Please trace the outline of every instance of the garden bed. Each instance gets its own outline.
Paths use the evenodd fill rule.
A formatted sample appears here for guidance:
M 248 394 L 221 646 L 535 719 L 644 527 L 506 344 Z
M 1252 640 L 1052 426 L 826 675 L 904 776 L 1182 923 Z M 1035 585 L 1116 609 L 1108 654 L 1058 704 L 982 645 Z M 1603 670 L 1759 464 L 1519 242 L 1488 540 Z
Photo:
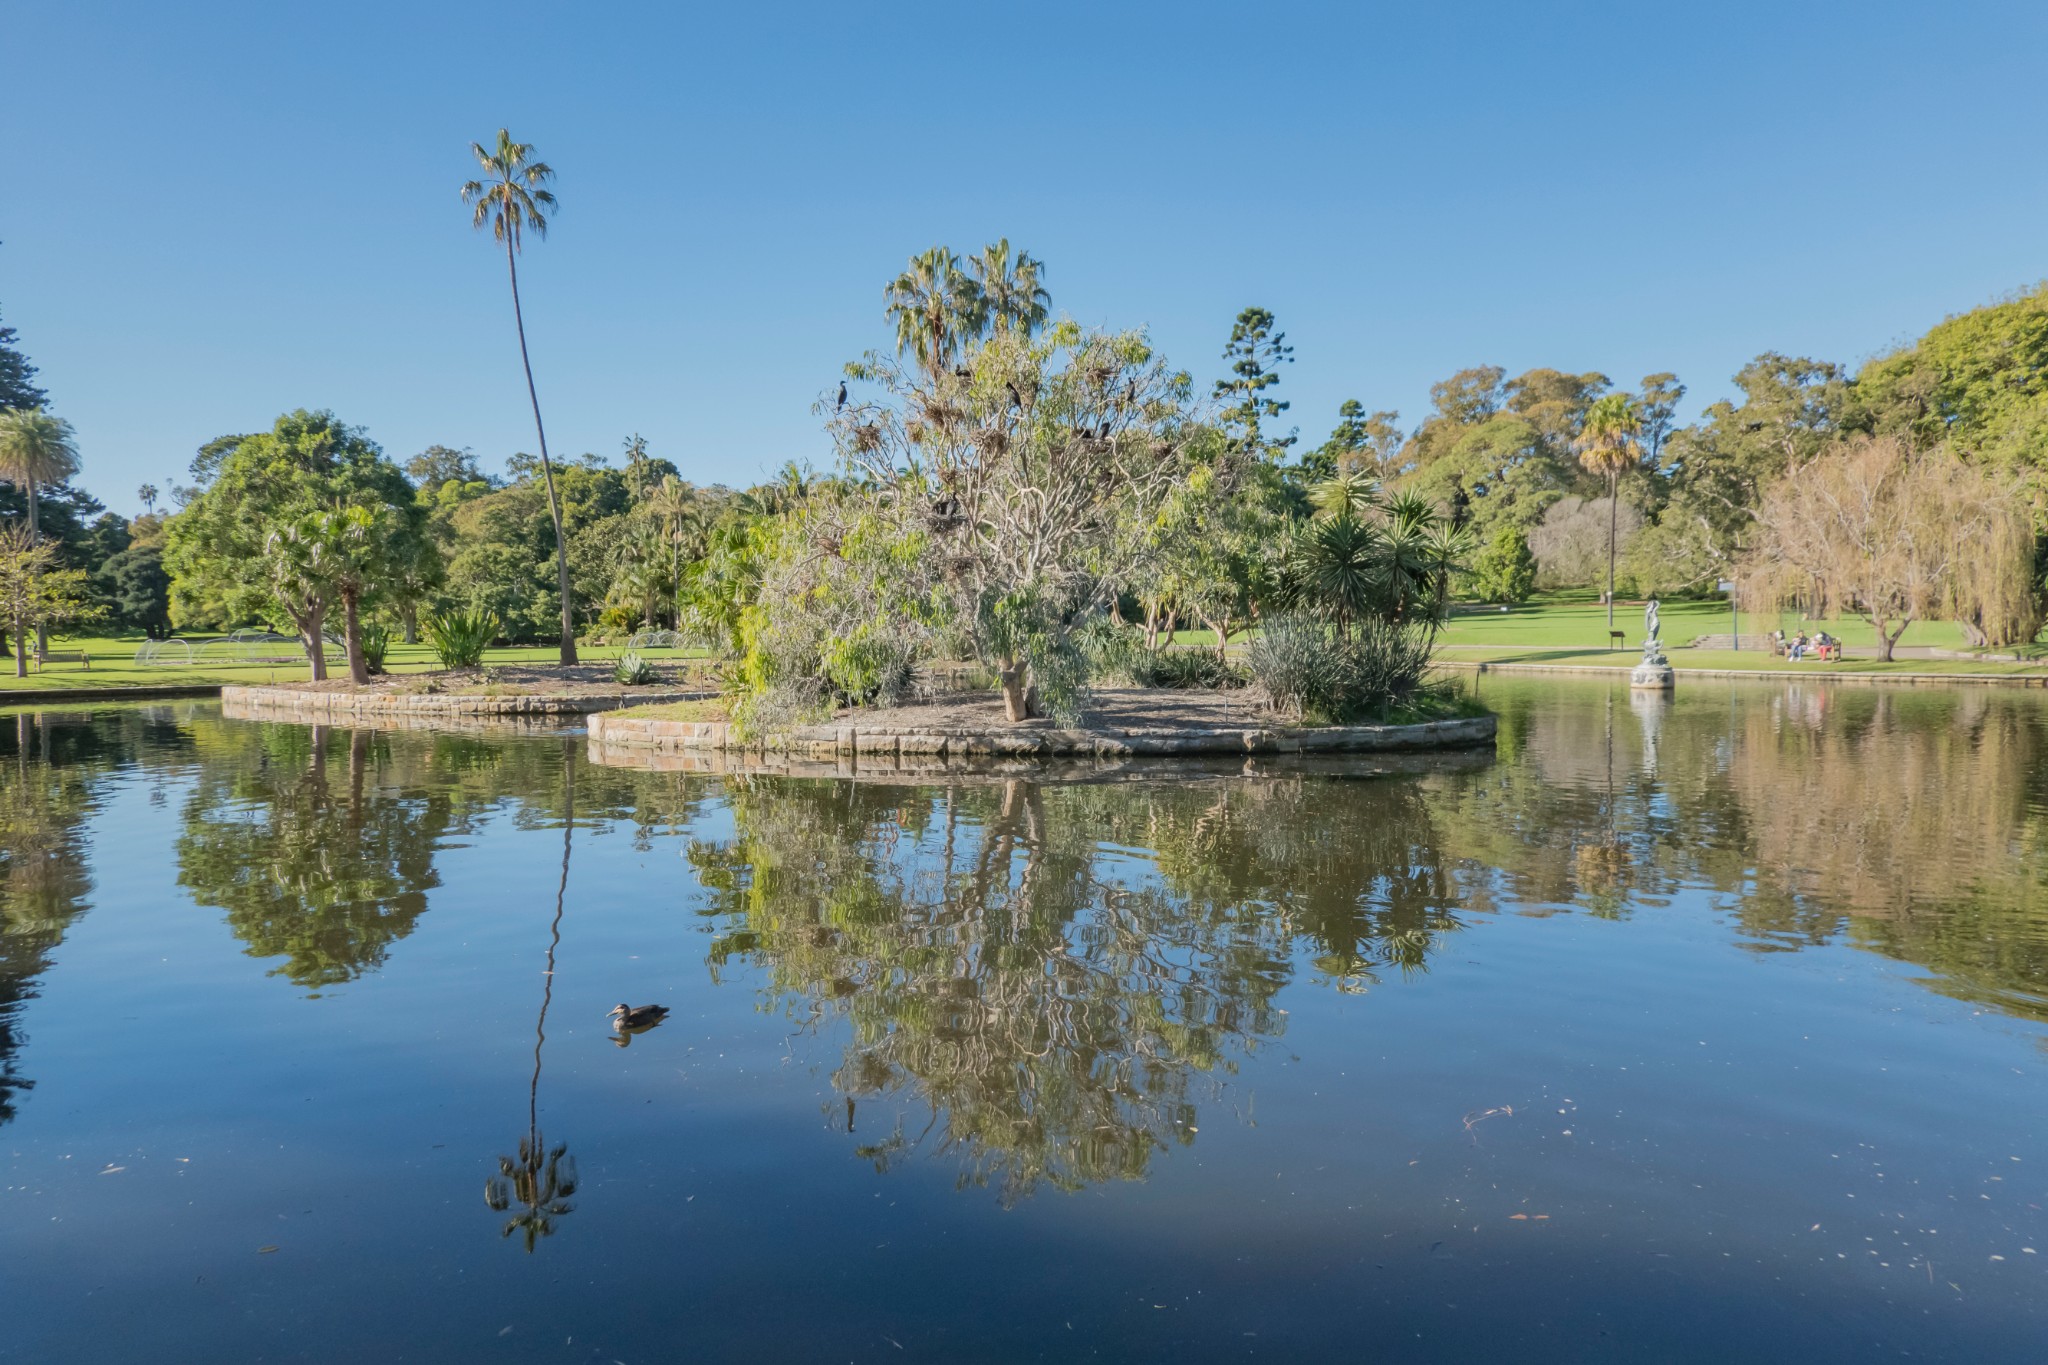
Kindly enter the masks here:
M 843 712 L 830 720 L 770 737 L 742 738 L 712 703 L 688 703 L 681 707 L 640 707 L 591 717 L 591 752 L 601 763 L 613 749 L 698 755 L 757 755 L 768 769 L 784 759 L 825 762 L 846 768 L 962 765 L 984 760 L 1204 755 L 1399 753 L 1488 746 L 1494 741 L 1496 722 L 1491 714 L 1456 714 L 1410 724 L 1294 725 L 1255 708 L 1245 693 L 1207 690 L 1118 688 L 1098 690 L 1083 725 L 1063 727 L 1045 719 L 1008 723 L 999 698 L 989 693 L 963 694 L 910 706 Z

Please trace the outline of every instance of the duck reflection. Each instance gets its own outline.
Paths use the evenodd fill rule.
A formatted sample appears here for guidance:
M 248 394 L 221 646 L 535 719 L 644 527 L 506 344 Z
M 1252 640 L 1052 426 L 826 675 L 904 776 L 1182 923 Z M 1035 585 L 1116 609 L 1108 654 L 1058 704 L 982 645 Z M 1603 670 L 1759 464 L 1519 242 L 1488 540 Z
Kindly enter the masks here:
M 560 873 L 543 974 L 543 989 L 534 1034 L 533 1064 L 529 1084 L 528 1126 L 513 1155 L 498 1157 L 498 1174 L 486 1179 L 485 1202 L 492 1211 L 511 1214 L 501 1228 L 502 1239 L 519 1232 L 530 1255 L 541 1240 L 554 1234 L 559 1221 L 575 1209 L 570 1201 L 578 1189 L 576 1167 L 565 1142 L 548 1146 L 538 1125 L 538 1097 L 557 952 L 559 947 L 574 833 L 576 755 L 566 741 L 562 749 L 563 839 Z
M 1333 977 L 1363 981 L 1381 961 L 1419 969 L 1435 935 L 1454 927 L 1447 887 L 1410 823 L 1315 819 L 1313 785 L 1295 781 L 1051 787 L 1020 781 L 928 789 L 758 778 L 730 788 L 733 840 L 693 845 L 689 857 L 714 900 L 713 973 L 740 959 L 765 968 L 775 995 L 807 1027 L 831 1016 L 848 1022 L 852 1035 L 832 1082 L 846 1096 L 849 1132 L 856 1099 L 896 1111 L 890 1132 L 856 1149 L 883 1169 L 920 1147 L 958 1158 L 964 1182 L 993 1185 L 1009 1201 L 1043 1186 L 1072 1190 L 1103 1180 L 1143 1178 L 1160 1152 L 1196 1139 L 1199 1101 L 1218 1097 L 1239 1059 L 1282 1035 L 1287 1018 L 1273 1000 L 1292 973 L 1297 939 L 1308 938 Z M 1131 848 L 1157 848 L 1156 870 Z M 1400 784 L 1388 797 L 1412 801 L 1412 784 Z

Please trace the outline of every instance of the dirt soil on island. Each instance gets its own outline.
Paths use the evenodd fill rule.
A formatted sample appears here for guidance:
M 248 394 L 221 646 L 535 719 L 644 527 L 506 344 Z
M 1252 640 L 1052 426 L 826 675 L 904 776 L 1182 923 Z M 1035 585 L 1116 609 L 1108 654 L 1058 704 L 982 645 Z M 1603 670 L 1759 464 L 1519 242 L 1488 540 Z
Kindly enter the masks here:
M 1089 730 L 1184 730 L 1262 726 L 1284 723 L 1278 716 L 1257 706 L 1251 692 L 1244 690 L 1216 691 L 1203 689 L 1107 688 L 1095 690 L 1078 726 Z M 906 729 L 1028 730 L 1066 728 L 1051 719 L 1037 718 L 1014 724 L 1007 721 L 999 693 L 973 692 L 890 709 L 843 710 L 834 719 L 842 723 Z

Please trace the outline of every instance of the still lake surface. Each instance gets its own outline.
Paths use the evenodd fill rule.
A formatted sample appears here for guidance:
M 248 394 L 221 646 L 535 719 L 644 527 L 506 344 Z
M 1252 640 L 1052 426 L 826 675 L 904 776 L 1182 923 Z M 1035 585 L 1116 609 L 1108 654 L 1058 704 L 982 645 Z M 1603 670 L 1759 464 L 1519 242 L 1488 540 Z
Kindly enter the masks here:
M 690 776 L 592 766 L 580 734 L 396 734 L 237 722 L 202 704 L 0 715 L 0 1359 L 46 1362 L 1226 1361 L 2037 1361 L 2048 1355 L 2048 702 L 2040 692 L 1685 682 L 1674 704 L 1591 683 L 1486 681 L 1481 695 L 1503 714 L 1498 755 L 1247 778 L 1152 769 L 1111 782 L 907 784 Z M 619 1046 L 605 1015 L 618 1002 L 667 1005 L 668 1020 Z

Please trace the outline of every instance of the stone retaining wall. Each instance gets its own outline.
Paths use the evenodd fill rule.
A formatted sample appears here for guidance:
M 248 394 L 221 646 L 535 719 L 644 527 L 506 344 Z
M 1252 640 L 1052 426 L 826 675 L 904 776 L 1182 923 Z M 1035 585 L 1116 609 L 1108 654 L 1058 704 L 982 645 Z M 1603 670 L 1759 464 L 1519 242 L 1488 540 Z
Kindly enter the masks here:
M 770 753 L 801 759 L 896 767 L 907 761 L 1126 757 L 1139 756 L 1396 753 L 1491 745 L 1498 724 L 1492 715 L 1403 726 L 1262 727 L 1067 729 L 1045 727 L 987 728 L 899 728 L 883 722 L 842 722 L 800 727 L 770 743 L 740 741 L 726 722 L 695 722 L 626 715 L 595 715 L 588 726 L 593 754 L 616 748 L 638 748 L 670 753 Z
M 705 698 L 711 694 L 700 690 L 642 689 L 612 693 L 503 695 L 440 693 L 388 693 L 232 685 L 220 689 L 224 713 L 232 718 L 289 720 L 310 723 L 344 723 L 374 717 L 415 719 L 425 724 L 452 719 L 510 719 L 574 716 L 654 703 Z

